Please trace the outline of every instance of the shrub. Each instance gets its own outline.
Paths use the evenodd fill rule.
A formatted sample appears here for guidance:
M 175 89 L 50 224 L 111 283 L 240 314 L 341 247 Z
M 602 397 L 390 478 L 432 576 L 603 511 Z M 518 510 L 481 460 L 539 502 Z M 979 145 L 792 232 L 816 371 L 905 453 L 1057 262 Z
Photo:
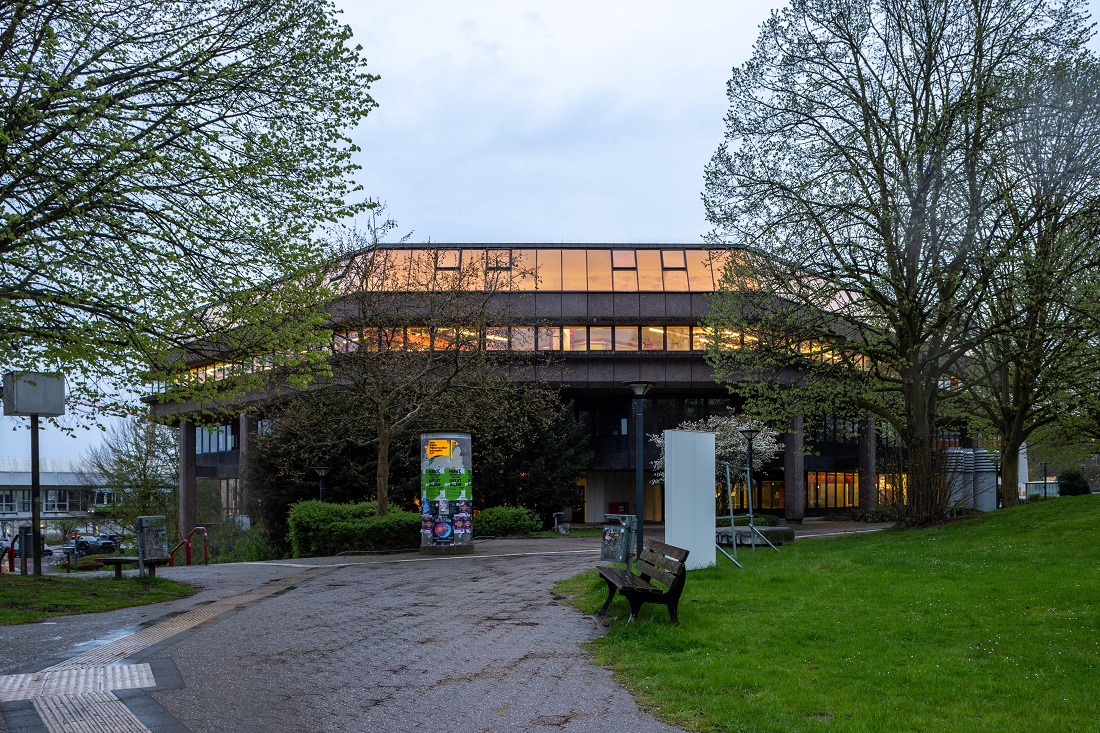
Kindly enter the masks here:
M 755 526 L 780 526 L 780 519 L 776 516 L 764 514 L 754 514 L 753 522 Z M 728 515 L 716 517 L 716 526 L 721 527 L 728 527 L 730 522 Z M 734 522 L 736 526 L 748 526 L 748 516 L 735 516 Z
M 473 535 L 478 536 L 511 536 L 527 534 L 542 529 L 542 523 L 537 514 L 530 510 L 522 507 L 512 507 L 498 506 L 484 509 L 477 513 L 473 519 Z
M 1058 474 L 1057 479 L 1059 487 L 1059 494 L 1062 496 L 1076 496 L 1090 494 L 1090 489 L 1089 484 L 1083 472 L 1078 468 L 1069 468 Z
M 376 516 L 376 502 L 365 502 L 353 504 L 330 504 L 312 500 L 293 504 L 288 520 L 293 557 L 327 556 L 350 551 L 389 551 L 415 548 L 419 545 L 421 519 L 419 514 L 401 511 L 392 511 L 385 517 Z
M 1029 494 L 1026 500 L 1030 503 L 1045 501 L 1048 498 L 1041 494 L 1036 493 L 1034 494 Z

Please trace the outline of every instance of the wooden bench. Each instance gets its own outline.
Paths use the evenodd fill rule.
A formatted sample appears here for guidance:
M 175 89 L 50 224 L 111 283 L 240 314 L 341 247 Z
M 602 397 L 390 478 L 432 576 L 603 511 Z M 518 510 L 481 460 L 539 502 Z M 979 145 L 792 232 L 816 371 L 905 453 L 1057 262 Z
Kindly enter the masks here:
M 627 599 L 631 611 L 628 623 L 634 621 L 642 604 L 655 603 L 666 605 L 673 623 L 678 623 L 677 607 L 686 579 L 686 569 L 685 564 L 689 551 L 653 540 L 645 540 L 640 557 L 636 563 L 636 568 L 640 574 L 636 575 L 628 570 L 606 567 L 599 568 L 599 574 L 608 584 L 608 598 L 596 614 L 601 615 L 607 610 L 617 590 Z M 665 589 L 655 585 L 654 581 L 663 584 Z
M 125 565 L 131 565 L 138 566 L 139 559 L 136 557 L 112 556 L 106 557 L 97 557 L 96 560 L 99 564 L 113 566 L 114 570 L 114 579 L 122 579 L 122 567 Z M 146 559 L 143 564 L 149 573 L 149 576 L 155 578 L 156 568 L 159 566 L 163 566 L 169 563 L 168 559 L 164 558 L 158 559 Z

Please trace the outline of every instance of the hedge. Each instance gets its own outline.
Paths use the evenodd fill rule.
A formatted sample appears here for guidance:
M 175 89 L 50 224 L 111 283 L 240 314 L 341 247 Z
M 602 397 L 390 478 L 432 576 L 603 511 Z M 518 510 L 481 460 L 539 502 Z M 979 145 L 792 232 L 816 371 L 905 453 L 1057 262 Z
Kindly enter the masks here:
M 478 536 L 493 536 L 497 537 L 529 534 L 542 529 L 542 522 L 536 513 L 526 508 L 497 506 L 487 508 L 474 515 L 473 522 L 473 535 Z
M 376 516 L 377 505 L 374 501 L 351 504 L 331 504 L 313 500 L 295 503 L 291 508 L 288 523 L 293 557 L 329 556 L 349 551 L 387 551 L 413 549 L 419 546 L 421 518 L 417 513 L 394 511 L 383 517 Z

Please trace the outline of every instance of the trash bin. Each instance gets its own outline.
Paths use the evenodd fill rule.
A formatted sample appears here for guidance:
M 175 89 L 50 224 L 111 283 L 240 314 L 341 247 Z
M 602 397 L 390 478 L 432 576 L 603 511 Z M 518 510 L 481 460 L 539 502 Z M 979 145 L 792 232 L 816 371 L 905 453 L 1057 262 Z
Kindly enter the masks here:
M 607 514 L 604 521 L 609 522 L 604 525 L 601 547 L 601 559 L 613 562 L 625 562 L 629 564 L 629 560 L 633 553 L 636 528 L 636 517 L 632 515 L 619 515 Z

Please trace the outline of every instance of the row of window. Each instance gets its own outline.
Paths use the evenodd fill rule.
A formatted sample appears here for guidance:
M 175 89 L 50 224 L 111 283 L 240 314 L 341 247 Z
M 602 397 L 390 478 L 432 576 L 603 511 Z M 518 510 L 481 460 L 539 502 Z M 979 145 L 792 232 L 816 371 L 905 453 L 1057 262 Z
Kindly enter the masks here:
M 196 454 L 204 454 L 236 450 L 239 446 L 238 426 L 234 424 L 228 424 L 210 428 L 196 426 Z
M 859 485 L 858 474 L 849 472 L 807 472 L 807 509 L 832 508 L 853 508 L 859 506 Z
M 486 287 L 496 290 L 537 291 L 639 292 L 714 292 L 732 253 L 726 250 L 664 249 L 487 249 L 443 248 L 378 250 L 367 256 L 364 288 L 375 290 L 394 291 L 417 291 L 431 288 L 441 277 L 469 275 L 479 280 L 485 278 Z M 477 283 L 460 280 L 466 287 L 478 287 Z
M 491 351 L 671 351 L 704 351 L 714 338 L 712 330 L 697 326 L 655 326 L 518 326 L 507 328 L 489 328 L 482 334 L 468 329 L 417 327 L 382 329 L 375 328 L 337 333 L 333 340 L 332 351 L 344 353 L 359 350 L 439 350 L 484 348 Z M 724 339 L 738 347 L 753 336 L 727 332 Z
M 42 505 L 41 510 L 48 513 L 65 512 L 82 512 L 88 509 L 89 492 L 84 489 L 71 490 L 67 489 L 46 489 L 41 492 Z M 27 489 L 0 489 L 0 514 L 15 513 L 28 513 L 32 512 L 31 497 L 31 491 Z

